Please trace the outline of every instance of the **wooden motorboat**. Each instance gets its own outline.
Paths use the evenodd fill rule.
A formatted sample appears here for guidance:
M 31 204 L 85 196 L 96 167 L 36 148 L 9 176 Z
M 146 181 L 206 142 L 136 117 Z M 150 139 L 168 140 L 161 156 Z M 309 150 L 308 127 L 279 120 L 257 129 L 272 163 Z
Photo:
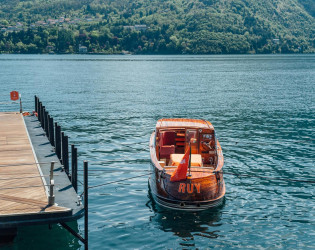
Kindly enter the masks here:
M 202 210 L 221 205 L 224 199 L 225 191 L 222 168 L 224 163 L 224 160 L 221 147 L 215 133 L 213 125 L 209 122 L 204 120 L 190 119 L 161 119 L 157 121 L 155 132 L 152 133 L 150 140 L 150 152 L 152 172 L 149 178 L 149 184 L 151 193 L 155 201 L 160 205 L 173 209 L 197 211 Z

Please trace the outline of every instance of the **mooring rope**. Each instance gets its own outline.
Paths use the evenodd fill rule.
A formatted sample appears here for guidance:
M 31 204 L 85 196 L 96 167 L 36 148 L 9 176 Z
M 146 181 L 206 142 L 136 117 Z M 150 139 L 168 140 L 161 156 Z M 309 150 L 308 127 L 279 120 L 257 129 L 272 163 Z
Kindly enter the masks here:
M 136 176 L 123 179 L 120 179 L 118 180 L 105 183 L 92 186 L 87 187 L 89 188 L 89 189 L 98 187 L 107 185 L 117 183 L 124 181 L 141 177 L 146 176 L 152 173 L 153 172 L 149 173 L 148 173 L 141 175 Z
M 294 179 L 289 178 L 275 177 L 271 177 L 256 175 L 244 174 L 240 174 L 229 172 L 223 172 L 223 174 L 232 175 L 234 175 L 238 177 L 247 177 L 274 180 L 284 181 L 291 182 L 311 183 L 315 183 L 315 181 L 313 180 Z M 111 184 L 113 184 L 137 178 L 149 175 L 150 174 L 152 174 L 152 172 L 150 172 L 148 173 L 136 176 L 109 182 L 92 186 L 89 187 L 89 189 L 103 186 Z M 218 171 L 217 173 L 222 173 L 222 171 Z
M 221 147 L 225 145 L 249 145 L 247 144 L 256 145 L 270 145 L 270 143 L 264 142 L 251 142 L 233 141 L 229 141 L 225 143 L 222 139 L 222 142 L 220 142 Z M 295 143 L 303 143 L 312 144 L 315 139 L 309 138 L 310 139 L 301 140 L 293 141 L 295 140 L 289 141 L 285 141 L 284 143 L 292 144 Z
M 315 180 L 311 180 L 295 179 L 279 177 L 271 177 L 258 175 L 246 174 L 242 174 L 234 173 L 230 172 L 218 171 L 218 173 L 223 173 L 223 175 L 233 175 L 239 177 L 250 177 L 263 179 L 276 180 L 292 182 L 296 182 L 311 183 L 315 183 Z
M 117 172 L 118 173 L 127 172 L 125 173 L 140 172 L 146 172 L 148 173 L 136 176 L 109 182 L 97 185 L 91 186 L 88 188 L 94 188 L 111 184 L 113 184 L 128 180 L 133 179 L 140 177 L 146 176 L 152 173 L 151 170 L 143 169 L 110 169 L 88 169 L 88 172 L 96 172 L 113 173 Z M 226 175 L 233 175 L 239 177 L 255 178 L 273 180 L 292 182 L 309 183 L 315 183 L 315 180 L 300 179 L 296 179 L 279 177 L 274 177 L 264 176 L 252 174 L 242 174 L 231 172 L 217 171 Z M 51 162 L 35 162 L 33 163 L 26 163 L 14 164 L 0 165 L 0 167 L 19 166 L 41 164 L 39 165 L 47 164 L 51 165 Z M 50 176 L 48 175 L 40 175 L 36 176 L 30 176 L 10 178 L 0 178 L 0 181 L 3 180 L 21 179 L 41 177 Z M 1 188 L 0 190 L 7 189 L 23 188 L 34 187 L 40 187 L 44 185 L 39 186 L 27 186 L 7 188 Z M 192 170 L 192 172 L 203 172 L 205 171 Z M 79 180 L 77 181 L 82 185 L 85 185 Z M 77 170 L 83 173 L 83 170 L 79 169 Z M 19 173 L 22 174 L 33 174 L 31 173 Z M 11 174 L 5 173 L 3 175 L 9 175 Z M 0 172 L 0 176 L 2 175 Z M 81 174 L 78 176 L 82 176 Z M 48 186 L 50 185 L 45 185 Z
M 102 169 L 104 170 L 100 169 L 88 169 L 88 172 L 114 172 L 112 173 L 117 172 L 149 172 L 152 170 L 138 169 L 124 169 L 118 170 L 120 169 Z M 85 170 L 79 170 L 78 171 L 82 172 Z

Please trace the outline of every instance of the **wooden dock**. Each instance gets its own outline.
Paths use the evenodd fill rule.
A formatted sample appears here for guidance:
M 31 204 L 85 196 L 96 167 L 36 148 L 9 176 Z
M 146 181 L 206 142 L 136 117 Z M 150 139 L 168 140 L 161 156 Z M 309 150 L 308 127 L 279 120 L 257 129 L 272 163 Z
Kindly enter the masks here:
M 70 221 L 77 220 L 85 214 L 84 208 L 80 198 L 71 183 L 69 174 L 65 169 L 56 153 L 56 149 L 51 144 L 37 117 L 33 115 L 29 116 L 24 116 L 20 113 L 12 112 L 0 112 L 0 231 L 15 228 L 23 225 L 45 224 L 64 223 Z M 53 190 L 54 202 L 49 205 L 50 187 Z M 54 162 L 53 177 L 54 182 L 51 186 L 51 162 Z
M 37 160 L 22 114 L 10 112 L 11 113 L 0 113 L 0 217 L 15 216 L 14 217 L 32 215 L 43 215 L 49 213 L 67 213 L 72 209 L 56 205 L 48 206 L 48 198 L 47 185 Z
M 77 149 L 75 145 L 71 145 L 71 153 L 69 152 L 69 139 L 62 130 L 58 123 L 54 121 L 36 95 L 35 99 L 35 112 L 23 112 L 20 98 L 20 112 L 0 112 L 0 245 L 7 242 L 12 242 L 20 226 L 43 224 L 59 224 L 82 242 L 88 250 L 88 161 L 83 162 L 83 193 L 78 196 L 78 182 L 82 183 L 78 179 L 78 160 Z M 65 222 L 76 220 L 84 216 L 84 238 Z M 16 91 L 10 93 L 11 100 L 16 101 L 22 96 Z M 71 162 L 68 157 L 71 154 Z

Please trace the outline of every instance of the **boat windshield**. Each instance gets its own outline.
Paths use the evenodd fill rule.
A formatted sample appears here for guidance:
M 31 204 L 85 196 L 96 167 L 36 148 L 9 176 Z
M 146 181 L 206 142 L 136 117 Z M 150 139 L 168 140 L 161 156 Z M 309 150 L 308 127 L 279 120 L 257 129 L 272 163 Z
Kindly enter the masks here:
M 197 130 L 195 129 L 188 129 L 186 132 L 186 148 L 189 147 L 189 142 L 191 142 L 191 149 L 193 154 L 197 154 L 198 152 L 198 145 L 197 134 Z M 196 140 L 191 140 L 194 139 Z
M 187 129 L 186 136 L 186 140 L 188 143 L 192 140 L 190 139 L 197 139 L 197 132 L 198 131 L 189 129 L 188 131 Z

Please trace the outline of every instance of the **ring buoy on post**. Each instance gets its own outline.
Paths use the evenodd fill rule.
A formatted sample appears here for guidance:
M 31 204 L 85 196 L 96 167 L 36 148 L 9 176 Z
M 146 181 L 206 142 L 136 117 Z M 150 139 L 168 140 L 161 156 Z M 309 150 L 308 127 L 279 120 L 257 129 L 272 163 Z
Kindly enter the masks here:
M 12 101 L 17 101 L 19 98 L 19 93 L 17 91 L 14 91 L 10 92 L 10 97 Z

